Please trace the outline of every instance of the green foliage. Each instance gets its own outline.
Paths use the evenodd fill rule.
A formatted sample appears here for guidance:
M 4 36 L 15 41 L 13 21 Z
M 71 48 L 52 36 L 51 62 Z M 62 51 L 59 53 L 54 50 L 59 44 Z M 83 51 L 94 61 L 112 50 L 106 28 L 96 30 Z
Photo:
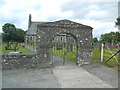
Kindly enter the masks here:
M 3 34 L 3 40 L 6 41 L 12 41 L 13 40 L 14 42 L 15 35 L 14 37 L 16 30 L 16 29 L 15 25 L 8 23 L 6 23 L 3 27 L 2 25 L 2 29 L 4 33 Z
M 120 42 L 120 33 L 118 32 L 109 32 L 111 33 L 102 34 L 100 38 L 101 41 L 104 42 L 111 43 L 115 43 Z
M 98 39 L 96 37 L 91 40 L 95 43 L 99 42 L 98 41 Z
M 15 41 L 20 42 L 24 42 L 25 34 L 26 34 L 25 31 L 19 28 L 17 28 L 16 31 L 16 36 Z
M 8 41 L 17 42 L 24 42 L 25 32 L 24 30 L 16 28 L 14 24 L 6 23 L 6 25 L 5 23 L 3 27 L 2 25 L 3 34 L 2 35 L 3 41 L 5 41 L 10 42 Z

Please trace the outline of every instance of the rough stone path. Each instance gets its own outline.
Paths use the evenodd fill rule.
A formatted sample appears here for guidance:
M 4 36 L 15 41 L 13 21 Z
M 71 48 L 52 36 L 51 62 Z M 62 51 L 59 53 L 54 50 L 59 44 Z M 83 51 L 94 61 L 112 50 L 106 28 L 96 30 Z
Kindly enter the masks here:
M 81 67 L 75 65 L 75 63 L 71 62 L 66 60 L 65 62 L 65 66 L 63 66 L 62 60 L 64 60 L 57 56 L 53 56 L 53 61 L 54 63 L 52 68 L 42 69 L 36 69 L 18 70 L 6 70 L 2 72 L 2 87 L 5 88 L 111 88 L 113 87 L 106 82 L 105 82 L 99 78 L 93 75 L 87 71 L 85 70 Z

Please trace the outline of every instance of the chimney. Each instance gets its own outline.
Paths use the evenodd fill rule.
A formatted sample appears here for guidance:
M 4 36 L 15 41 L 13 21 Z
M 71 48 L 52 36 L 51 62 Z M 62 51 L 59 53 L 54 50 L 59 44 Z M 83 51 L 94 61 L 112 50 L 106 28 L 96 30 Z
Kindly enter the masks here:
M 31 14 L 29 14 L 29 16 L 28 27 L 30 27 L 31 23 Z

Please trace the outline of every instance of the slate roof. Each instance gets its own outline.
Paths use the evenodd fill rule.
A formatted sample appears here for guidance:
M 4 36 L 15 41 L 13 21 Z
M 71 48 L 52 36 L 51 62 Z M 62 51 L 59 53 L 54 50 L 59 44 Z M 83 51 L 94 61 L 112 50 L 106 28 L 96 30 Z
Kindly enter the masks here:
M 36 35 L 37 33 L 37 26 L 38 24 L 42 24 L 46 22 L 31 22 L 30 28 L 29 26 L 26 34 L 29 35 Z

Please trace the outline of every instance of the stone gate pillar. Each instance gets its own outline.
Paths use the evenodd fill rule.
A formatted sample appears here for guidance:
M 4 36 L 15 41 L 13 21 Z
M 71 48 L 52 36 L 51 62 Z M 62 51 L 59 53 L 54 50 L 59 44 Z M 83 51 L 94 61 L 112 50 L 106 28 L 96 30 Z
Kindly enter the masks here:
M 41 68 L 51 67 L 50 61 L 51 63 L 50 49 L 50 38 L 47 33 L 44 32 L 44 34 L 38 34 L 37 37 L 37 54 L 39 65 Z
M 79 62 L 77 62 L 79 66 L 83 65 L 84 64 L 90 64 L 92 60 L 92 49 L 84 48 L 83 47 L 83 46 L 78 45 L 77 56 L 77 61 Z
M 37 51 L 37 54 L 40 67 L 44 68 L 47 67 L 51 67 L 50 62 L 50 57 L 51 59 L 50 54 L 50 47 L 47 45 L 43 45 L 45 46 L 40 46 Z
M 79 67 L 80 66 L 84 64 L 90 64 L 92 60 L 92 45 L 91 38 L 90 37 L 86 39 L 84 37 L 83 39 L 79 37 L 78 36 L 77 43 L 77 53 L 78 59 L 77 57 L 78 63 Z

